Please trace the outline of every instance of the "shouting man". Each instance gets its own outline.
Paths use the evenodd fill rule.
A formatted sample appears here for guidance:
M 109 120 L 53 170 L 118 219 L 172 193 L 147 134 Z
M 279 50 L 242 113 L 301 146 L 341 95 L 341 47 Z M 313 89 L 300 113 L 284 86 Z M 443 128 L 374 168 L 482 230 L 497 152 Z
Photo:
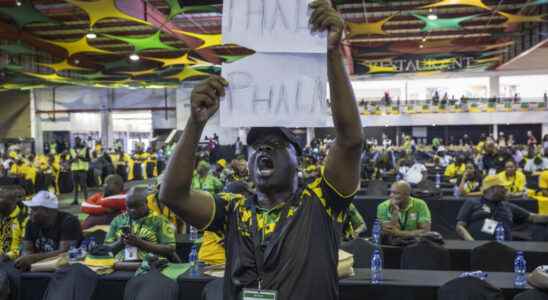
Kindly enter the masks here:
M 309 4 L 313 11 L 310 20 L 313 31 L 328 31 L 328 74 L 332 97 L 331 106 L 337 138 L 330 150 L 319 178 L 305 186 L 298 186 L 298 157 L 301 153 L 301 148 L 295 136 L 286 128 L 252 128 L 247 137 L 247 141 L 251 148 L 248 165 L 251 178 L 256 187 L 256 194 L 247 198 L 241 195 L 227 194 L 212 195 L 191 189 L 194 162 L 198 143 L 207 122 L 218 110 L 220 97 L 225 96 L 226 80 L 214 76 L 193 89 L 191 100 L 191 116 L 167 169 L 165 184 L 161 188 L 160 199 L 183 219 L 195 227 L 224 234 L 227 257 L 223 299 L 236 299 L 253 297 L 259 290 L 273 295 L 277 299 L 338 299 L 338 285 L 337 272 L 338 248 L 343 224 L 351 201 L 360 184 L 360 160 L 363 136 L 357 105 L 348 76 L 345 70 L 340 50 L 344 21 L 326 0 L 318 0 Z

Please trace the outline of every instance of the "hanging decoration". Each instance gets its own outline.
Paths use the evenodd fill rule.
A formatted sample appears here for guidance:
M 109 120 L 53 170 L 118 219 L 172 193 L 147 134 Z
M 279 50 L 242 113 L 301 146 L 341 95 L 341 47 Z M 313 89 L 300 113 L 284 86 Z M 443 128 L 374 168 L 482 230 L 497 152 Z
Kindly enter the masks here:
M 547 15 L 536 15 L 532 16 L 518 15 L 507 13 L 500 11 L 498 13 L 503 16 L 507 18 L 506 23 L 505 21 L 504 26 L 508 26 L 513 24 L 529 22 L 548 22 L 543 18 Z
M 159 58 L 145 57 L 145 60 L 146 59 L 163 63 L 162 67 L 165 68 L 170 66 L 179 65 L 192 65 L 197 63 L 193 60 L 189 58 L 189 54 L 188 52 L 183 55 L 179 57 L 173 58 Z
M 179 0 L 166 0 L 167 5 L 168 4 L 170 11 L 168 18 L 168 20 L 171 20 L 176 16 L 183 13 L 206 13 L 217 12 L 216 8 L 210 5 L 199 5 L 187 6 L 183 8 L 180 5 L 180 4 Z
M 534 1 L 530 1 L 524 4 L 525 7 L 529 6 L 533 6 L 538 5 L 548 4 L 548 0 L 536 0 Z
M 0 50 L 7 53 L 11 55 L 38 55 L 39 53 L 28 47 L 22 44 L 20 40 L 16 42 L 17 43 L 11 44 L 0 45 Z
M 103 19 L 110 18 L 117 18 L 135 22 L 147 25 L 150 25 L 150 23 L 138 18 L 130 16 L 122 12 L 117 8 L 116 4 L 116 0 L 102 0 L 92 1 L 68 0 L 64 0 L 80 8 L 86 12 L 89 18 L 90 25 L 90 29 L 94 27 L 97 22 Z
M 64 58 L 64 60 L 58 63 L 48 64 L 41 63 L 37 65 L 47 67 L 54 70 L 56 72 L 71 70 L 89 70 L 89 69 L 76 66 L 69 64 L 68 60 Z
M 490 8 L 483 3 L 482 0 L 440 0 L 442 1 L 421 7 L 422 8 L 433 8 L 449 6 L 461 5 L 464 6 L 471 6 L 480 8 L 488 10 L 490 10 Z
M 160 30 L 155 33 L 147 37 L 141 38 L 134 38 L 117 36 L 106 34 L 102 34 L 105 36 L 114 39 L 120 40 L 126 42 L 130 44 L 134 47 L 134 52 L 139 53 L 145 50 L 154 49 L 158 49 L 171 50 L 175 51 L 180 49 L 168 45 L 162 42 L 160 38 L 161 36 L 161 32 Z
M 208 75 L 210 74 L 199 71 L 196 70 L 191 67 L 186 67 L 181 71 L 177 74 L 167 77 L 165 78 L 168 79 L 175 79 L 179 81 L 184 81 L 187 79 L 199 76 L 210 76 Z
M 85 36 L 80 39 L 72 42 L 62 42 L 46 40 L 41 40 L 49 43 L 54 44 L 63 48 L 68 52 L 68 58 L 77 53 L 89 52 L 93 53 L 97 53 L 112 54 L 112 52 L 104 50 L 99 49 L 89 45 L 86 37 Z
M 361 35 L 375 34 L 380 35 L 385 35 L 389 34 L 383 30 L 384 23 L 385 24 L 396 15 L 393 15 L 381 20 L 376 22 L 366 23 L 361 23 L 347 22 L 348 32 L 347 38 L 350 38 Z
M 20 0 L 21 6 L 5 7 L 0 7 L 0 13 L 8 16 L 13 19 L 19 28 L 21 28 L 28 24 L 42 22 L 42 23 L 53 22 L 57 23 L 50 19 L 34 8 L 30 0 L 21 1 Z
M 22 73 L 33 77 L 39 78 L 46 81 L 53 82 L 65 83 L 70 81 L 72 79 L 70 78 L 60 76 L 56 73 L 47 74 L 43 74 L 30 72 L 24 72 Z
M 180 30 L 173 30 L 174 32 L 189 36 L 203 41 L 203 44 L 199 46 L 199 47 L 194 50 L 196 50 L 222 45 L 222 34 L 201 34 Z
M 367 73 L 369 74 L 382 73 L 392 73 L 397 72 L 396 67 L 392 66 L 379 66 L 371 64 L 366 65 L 366 66 L 368 69 Z
M 223 58 L 223 62 L 226 63 L 232 63 L 244 58 L 248 56 L 249 55 L 222 55 L 219 57 Z
M 156 68 L 151 68 L 153 69 L 149 69 L 141 71 L 124 71 L 119 73 L 121 73 L 130 75 L 132 78 L 147 75 L 155 75 L 156 73 Z
M 431 20 L 426 16 L 415 14 L 411 14 L 427 24 L 421 31 L 428 32 L 436 30 L 459 29 L 461 28 L 460 23 L 474 18 L 478 15 L 467 16 L 456 18 L 440 18 L 435 20 Z
M 78 76 L 86 80 L 96 80 L 100 79 L 118 77 L 122 77 L 127 78 L 127 75 L 111 74 L 106 74 L 101 71 L 97 71 L 99 72 L 84 74 L 86 73 L 79 73 Z

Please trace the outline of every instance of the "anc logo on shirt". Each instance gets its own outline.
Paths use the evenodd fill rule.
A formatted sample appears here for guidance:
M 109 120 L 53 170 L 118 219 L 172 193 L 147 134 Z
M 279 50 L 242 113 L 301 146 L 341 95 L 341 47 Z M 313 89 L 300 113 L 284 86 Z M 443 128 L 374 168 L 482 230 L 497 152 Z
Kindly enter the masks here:
M 166 236 L 174 236 L 175 232 L 175 226 L 172 224 L 166 222 L 162 227 L 163 234 Z

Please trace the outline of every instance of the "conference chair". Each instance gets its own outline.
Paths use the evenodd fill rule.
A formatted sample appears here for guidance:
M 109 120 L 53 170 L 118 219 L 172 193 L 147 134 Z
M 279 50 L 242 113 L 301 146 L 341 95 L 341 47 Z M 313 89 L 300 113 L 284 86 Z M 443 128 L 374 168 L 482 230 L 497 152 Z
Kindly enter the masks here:
M 370 262 L 372 254 L 375 249 L 379 249 L 381 253 L 381 256 L 384 256 L 381 248 L 371 242 L 361 238 L 359 238 L 351 241 L 346 242 L 341 245 L 341 249 L 354 255 L 354 268 L 370 268 Z
M 487 282 L 475 277 L 466 277 L 462 278 L 456 278 L 446 283 L 438 289 L 437 299 L 450 300 L 472 300 L 476 299 L 489 300 L 504 300 L 501 290 L 493 286 Z
M 548 293 L 545 292 L 540 290 L 534 289 L 530 290 L 529 290 L 522 292 L 514 297 L 513 300 L 548 300 Z
M 478 270 L 496 272 L 513 272 L 513 263 L 516 254 L 516 250 L 498 242 L 492 241 L 477 247 L 472 250 L 470 260 L 471 270 Z
M 422 240 L 417 243 L 404 248 L 402 253 L 400 265 L 401 269 L 434 270 L 450 270 L 451 264 L 450 254 L 448 250 L 429 241 Z
M 381 196 L 385 197 L 388 193 L 388 185 L 385 181 L 381 180 L 374 179 L 374 180 L 369 181 L 366 188 L 366 193 L 364 194 L 371 196 Z
M 223 300 L 223 289 L 224 279 L 220 278 L 214 280 L 207 283 L 202 292 L 201 300 Z

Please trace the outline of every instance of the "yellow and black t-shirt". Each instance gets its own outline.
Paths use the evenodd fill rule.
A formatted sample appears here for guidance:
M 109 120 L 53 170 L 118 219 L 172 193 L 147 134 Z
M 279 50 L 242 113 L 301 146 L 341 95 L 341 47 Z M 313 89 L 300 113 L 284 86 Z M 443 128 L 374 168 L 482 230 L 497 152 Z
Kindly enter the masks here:
M 27 215 L 25 211 L 19 207 L 16 207 L 8 217 L 4 218 L 0 218 L 0 256 L 7 256 L 12 260 L 16 259 L 19 255 L 21 242 L 23 239 L 26 224 L 28 219 Z
M 278 291 L 278 299 L 310 299 L 325 300 L 338 299 L 338 281 L 337 272 L 338 250 L 343 226 L 353 195 L 342 195 L 333 188 L 322 174 L 320 178 L 300 189 L 295 198 L 270 209 L 265 209 L 258 207 L 256 196 L 245 199 L 242 195 L 228 194 L 220 194 L 215 197 L 215 212 L 209 225 L 204 229 L 225 235 L 225 242 L 227 262 L 225 274 L 224 299 L 238 299 L 243 288 L 256 288 L 258 276 L 255 257 L 255 241 L 259 239 L 264 256 L 264 273 L 262 277 L 262 288 Z M 257 231 L 253 225 L 253 210 L 256 211 Z M 282 213 L 288 213 L 283 219 Z M 254 232 L 258 234 L 256 238 Z

